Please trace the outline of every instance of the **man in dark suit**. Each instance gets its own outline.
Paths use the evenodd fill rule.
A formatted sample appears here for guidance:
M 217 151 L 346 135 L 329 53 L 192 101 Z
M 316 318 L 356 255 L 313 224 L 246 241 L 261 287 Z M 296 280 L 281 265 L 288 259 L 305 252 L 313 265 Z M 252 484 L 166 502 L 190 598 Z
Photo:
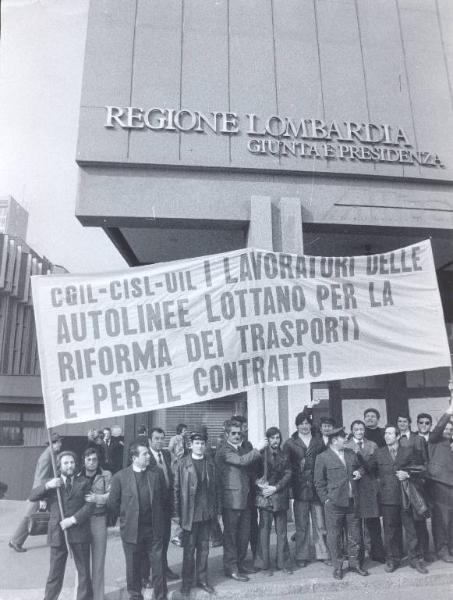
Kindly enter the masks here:
M 102 466 L 105 470 L 109 471 L 113 474 L 120 470 L 123 465 L 123 448 L 118 439 L 112 437 L 111 430 L 109 427 L 104 427 L 103 432 L 104 436 L 103 443 L 104 464 Z
M 162 552 L 164 529 L 164 508 L 169 501 L 168 494 L 163 474 L 159 468 L 150 468 L 150 450 L 140 442 L 134 442 L 130 448 L 131 465 L 118 472 L 112 477 L 111 488 L 107 503 L 108 509 L 113 518 L 120 518 L 120 531 L 126 562 L 126 571 L 127 589 L 130 600 L 143 600 L 142 589 L 142 555 L 147 554 L 152 570 L 152 582 L 155 600 L 165 600 L 167 596 L 167 585 L 163 565 Z
M 385 571 L 391 573 L 398 567 L 401 560 L 401 527 L 405 530 L 410 565 L 419 572 L 424 574 L 428 573 L 422 559 L 422 551 L 417 537 L 413 514 L 410 506 L 407 510 L 402 503 L 402 482 L 410 478 L 414 481 L 425 473 L 425 464 L 418 462 L 421 456 L 415 452 L 413 445 L 409 444 L 402 446 L 398 439 L 399 430 L 393 426 L 387 426 L 384 431 L 386 446 L 378 449 L 369 457 L 368 466 L 376 474 L 379 479 L 380 496 L 383 519 L 386 559 Z
M 288 457 L 281 448 L 281 431 L 276 427 L 272 427 L 265 431 L 269 446 L 261 451 L 261 459 L 258 463 L 256 473 L 259 478 L 256 482 L 257 491 L 255 501 L 259 511 L 259 534 L 255 567 L 268 572 L 272 574 L 270 563 L 270 536 L 273 522 L 274 520 L 277 539 L 277 568 L 288 574 L 292 574 L 291 561 L 287 536 L 287 511 L 289 507 L 289 486 L 291 478 L 291 469 Z
M 172 467 L 172 457 L 170 451 L 164 448 L 165 438 L 165 432 L 160 428 L 156 427 L 151 430 L 149 441 L 150 457 L 150 466 L 159 468 L 164 476 L 166 490 L 169 500 L 164 506 L 164 525 L 163 548 L 162 555 L 164 572 L 167 580 L 176 580 L 180 577 L 168 567 L 167 557 L 167 553 L 171 535 L 171 525 L 173 513 L 174 487 L 174 475 Z
M 453 409 L 453 402 L 440 419 L 430 436 L 428 446 L 429 457 L 428 470 L 432 495 L 433 508 L 432 525 L 434 544 L 438 557 L 445 562 L 453 564 L 453 448 L 452 444 L 453 436 L 453 425 L 452 421 Z
M 191 451 L 180 459 L 176 465 L 174 489 L 174 498 L 175 514 L 182 529 L 183 560 L 181 592 L 184 598 L 189 598 L 194 576 L 196 574 L 196 586 L 211 594 L 216 592 L 207 579 L 210 531 L 212 519 L 217 516 L 217 495 L 215 466 L 212 458 L 206 455 L 206 444 L 207 438 L 201 433 L 196 432 L 191 434 Z
M 32 489 L 36 488 L 53 477 L 53 472 L 51 451 L 56 458 L 61 449 L 62 439 L 58 433 L 51 434 L 51 447 L 46 448 L 40 455 L 35 469 L 34 478 Z M 20 522 L 13 536 L 9 542 L 9 546 L 17 552 L 27 552 L 23 545 L 28 536 L 28 532 L 30 516 L 38 510 L 40 502 L 28 502 L 26 513 Z M 42 502 L 45 506 L 45 501 Z
M 85 501 L 85 495 L 89 493 L 92 483 L 84 477 L 75 478 L 76 456 L 72 451 L 62 451 L 57 458 L 57 466 L 60 476 L 49 480 L 33 489 L 30 497 L 31 501 L 47 500 L 50 513 L 48 529 L 48 543 L 50 547 L 50 568 L 45 590 L 44 600 L 57 600 L 62 588 L 68 551 L 65 540 L 63 530 L 67 530 L 67 537 L 73 554 L 78 576 L 77 600 L 92 600 L 92 587 L 90 573 L 90 517 L 96 506 Z M 57 488 L 61 488 L 61 496 L 63 508 L 63 516 L 60 512 L 57 495 Z
M 229 421 L 225 426 L 226 441 L 216 452 L 216 460 L 219 501 L 222 511 L 224 530 L 223 563 L 226 576 L 239 581 L 248 581 L 247 574 L 256 572 L 256 568 L 248 568 L 244 565 L 250 536 L 250 476 L 249 469 L 252 464 L 260 458 L 259 450 L 253 449 L 247 452 L 242 446 L 242 435 L 241 426 L 236 421 Z M 267 445 L 266 439 L 260 449 Z
M 325 449 L 321 435 L 312 435 L 312 419 L 310 415 L 303 411 L 296 416 L 295 423 L 297 430 L 285 443 L 283 449 L 289 458 L 292 475 L 291 484 L 294 501 L 293 506 L 296 530 L 295 537 L 295 564 L 299 567 L 305 567 L 311 556 L 310 541 L 312 537 L 316 560 L 329 561 L 329 555 L 325 540 L 326 534 L 324 511 L 314 485 L 314 471 L 316 457 Z M 310 515 L 312 524 L 312 536 L 310 530 Z
M 400 432 L 399 437 L 399 442 L 401 446 L 412 445 L 415 455 L 415 459 L 418 464 L 426 464 L 428 457 L 427 443 L 424 438 L 420 436 L 418 432 L 411 431 L 411 417 L 404 413 L 397 415 L 397 426 Z M 418 541 L 422 551 L 424 562 L 432 562 L 429 551 L 429 534 L 425 517 L 420 517 L 414 521 Z M 419 481 L 419 488 L 425 497 L 426 493 L 425 485 Z
M 360 558 L 361 535 L 358 496 L 356 483 L 361 477 L 364 471 L 359 462 L 359 455 L 344 446 L 346 435 L 343 428 L 336 428 L 329 433 L 329 445 L 326 451 L 317 456 L 315 466 L 314 481 L 319 497 L 324 505 L 326 515 L 327 535 L 328 544 L 334 568 L 333 575 L 335 579 L 342 579 L 343 575 L 342 565 L 343 561 L 342 542 L 343 536 L 347 541 L 347 550 L 350 570 L 362 576 L 370 574 L 360 566 Z

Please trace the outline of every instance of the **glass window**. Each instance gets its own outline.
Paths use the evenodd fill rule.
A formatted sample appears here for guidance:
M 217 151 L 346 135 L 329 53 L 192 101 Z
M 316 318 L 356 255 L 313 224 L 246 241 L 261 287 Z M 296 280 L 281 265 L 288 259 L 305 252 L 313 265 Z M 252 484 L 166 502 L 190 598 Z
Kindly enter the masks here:
M 0 446 L 41 446 L 45 444 L 47 439 L 44 412 L 42 406 L 31 406 L 9 405 L 0 405 Z

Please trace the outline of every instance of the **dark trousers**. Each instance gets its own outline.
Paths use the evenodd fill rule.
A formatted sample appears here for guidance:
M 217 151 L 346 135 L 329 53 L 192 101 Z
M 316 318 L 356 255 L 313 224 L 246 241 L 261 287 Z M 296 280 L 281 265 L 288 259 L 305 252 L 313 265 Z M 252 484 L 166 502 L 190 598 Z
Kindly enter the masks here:
M 429 534 L 427 526 L 426 518 L 424 518 L 420 520 L 415 520 L 414 522 L 416 533 L 417 538 L 420 550 L 424 558 L 429 558 Z
M 211 521 L 211 528 L 210 533 L 211 541 L 214 543 L 219 543 L 217 542 L 223 543 L 223 536 L 219 521 L 219 519 L 218 515 L 215 515 Z
M 223 538 L 223 560 L 224 570 L 227 575 L 240 571 L 243 567 L 247 553 L 247 549 L 250 537 L 250 508 L 241 510 L 231 509 L 224 509 L 222 514 L 224 527 Z
M 68 554 L 66 545 L 50 546 L 50 568 L 45 590 L 44 600 L 57 600 L 60 594 L 63 583 L 66 563 Z M 71 548 L 73 555 L 78 577 L 77 600 L 91 600 L 93 596 L 90 572 L 90 546 L 88 542 L 81 544 L 71 544 Z
M 371 517 L 364 519 L 365 525 L 368 531 L 370 540 L 370 558 L 374 560 L 384 560 L 385 556 L 385 552 L 382 537 L 382 533 L 381 526 L 380 517 Z
M 401 506 L 397 505 L 382 505 L 383 523 L 384 529 L 386 561 L 397 562 L 401 561 L 401 550 L 402 528 L 404 528 L 409 559 L 414 560 L 422 557 L 419 544 L 417 538 L 414 519 L 410 511 L 403 510 Z
M 207 583 L 207 577 L 211 520 L 193 522 L 191 531 L 182 530 L 183 552 L 182 583 L 182 589 L 188 591 L 194 585 L 194 576 L 196 573 L 196 583 Z
M 334 504 L 330 501 L 325 504 L 325 509 L 327 532 L 327 542 L 334 568 L 341 568 L 343 560 L 343 537 L 346 541 L 348 558 L 350 567 L 356 567 L 359 563 L 359 559 L 361 543 L 361 529 L 360 518 L 356 514 L 352 498 L 348 507 L 341 507 Z
M 441 557 L 443 555 L 453 554 L 453 506 L 448 506 L 435 502 L 434 501 L 432 511 L 432 529 L 435 549 L 437 554 Z
M 163 572 L 166 573 L 168 568 L 167 555 L 171 534 L 171 518 L 167 516 L 165 518 L 165 522 L 162 541 L 162 550 Z M 142 558 L 141 576 L 143 580 L 148 580 L 150 577 L 151 568 L 151 564 L 148 556 L 145 552 Z
M 254 559 L 257 552 L 258 540 L 259 536 L 258 513 L 258 509 L 254 506 L 250 508 L 250 546 L 252 553 Z
M 155 600 L 164 600 L 167 596 L 167 585 L 165 575 L 163 571 L 162 546 L 162 539 L 150 535 L 138 540 L 137 545 L 123 541 L 123 547 L 126 563 L 126 569 L 127 591 L 131 600 L 142 600 L 142 559 L 145 554 L 151 566 L 152 574 L 152 582 Z
M 277 568 L 282 569 L 290 565 L 290 555 L 287 537 L 287 511 L 280 511 L 274 512 L 271 510 L 259 509 L 259 532 L 256 557 L 255 562 L 255 567 L 265 570 L 270 569 L 270 538 L 272 523 L 274 520 L 277 539 Z

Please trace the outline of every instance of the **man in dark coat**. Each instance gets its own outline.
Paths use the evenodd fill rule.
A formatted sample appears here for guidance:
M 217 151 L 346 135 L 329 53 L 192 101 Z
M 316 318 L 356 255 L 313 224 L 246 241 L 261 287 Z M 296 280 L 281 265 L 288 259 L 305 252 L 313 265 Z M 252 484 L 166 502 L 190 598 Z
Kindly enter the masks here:
M 335 579 L 342 579 L 343 575 L 342 565 L 343 561 L 342 541 L 343 537 L 347 540 L 347 550 L 350 570 L 362 576 L 370 574 L 360 566 L 360 551 L 361 543 L 360 520 L 358 509 L 358 501 L 357 482 L 365 471 L 359 462 L 358 455 L 344 446 L 346 435 L 343 428 L 335 428 L 329 435 L 329 445 L 326 451 L 317 456 L 315 466 L 314 481 L 319 497 L 324 505 L 326 515 L 327 537 L 330 552 L 334 568 L 333 575 Z
M 179 579 L 179 576 L 168 567 L 167 556 L 168 548 L 171 537 L 172 518 L 174 511 L 173 505 L 174 495 L 174 475 L 172 467 L 172 457 L 169 449 L 164 449 L 165 437 L 165 431 L 158 427 L 156 427 L 151 430 L 149 441 L 150 457 L 150 466 L 159 468 L 163 472 L 168 501 L 164 506 L 164 517 L 163 556 L 163 566 L 165 575 L 167 580 L 172 581 Z
M 210 585 L 207 578 L 208 568 L 209 542 L 212 519 L 217 516 L 217 493 L 214 461 L 206 456 L 206 438 L 202 433 L 195 432 L 190 435 L 191 445 L 191 451 L 180 459 L 176 465 L 174 487 L 174 499 L 175 515 L 182 529 L 183 559 L 181 594 L 185 597 L 189 598 L 194 576 L 196 574 L 196 586 L 211 594 L 215 592 L 214 588 Z
M 48 543 L 50 547 L 50 568 L 45 590 L 44 600 L 57 600 L 62 588 L 68 551 L 65 540 L 63 530 L 67 530 L 67 538 L 72 551 L 78 575 L 77 600 L 92 600 L 92 589 L 90 573 L 90 518 L 96 506 L 85 501 L 85 495 L 89 493 L 92 483 L 84 477 L 75 478 L 76 458 L 75 453 L 68 451 L 62 451 L 57 458 L 57 466 L 60 476 L 49 480 L 33 489 L 30 497 L 31 501 L 47 500 L 50 515 L 48 529 Z M 57 488 L 61 488 L 61 497 L 63 509 L 63 516 L 60 512 L 57 495 Z
M 411 418 L 408 414 L 400 413 L 397 417 L 397 426 L 399 430 L 399 443 L 401 446 L 412 445 L 415 455 L 415 459 L 418 464 L 426 464 L 428 457 L 427 442 L 418 433 L 411 430 Z M 426 562 L 431 562 L 429 550 L 429 534 L 425 517 L 420 517 L 414 521 L 418 540 L 422 551 L 423 557 Z M 424 484 L 419 481 L 419 488 L 423 495 L 427 495 Z
M 430 436 L 428 446 L 429 459 L 428 470 L 432 494 L 433 509 L 432 520 L 432 526 L 435 549 L 439 558 L 448 563 L 453 563 L 453 448 L 452 444 L 453 436 L 453 425 L 452 421 L 453 407 L 453 402 L 436 425 Z
M 291 483 L 294 501 L 293 506 L 296 530 L 295 537 L 296 546 L 295 551 L 295 564 L 299 567 L 305 567 L 310 559 L 310 515 L 312 520 L 313 540 L 316 559 L 325 561 L 329 561 L 329 555 L 325 540 L 326 533 L 324 512 L 314 485 L 314 471 L 316 458 L 323 450 L 323 442 L 320 435 L 312 435 L 312 419 L 308 413 L 302 412 L 296 416 L 295 422 L 297 430 L 285 443 L 283 449 L 289 459 L 292 474 Z
M 130 600 L 143 600 L 142 591 L 142 555 L 147 554 L 152 570 L 152 581 L 155 600 L 165 600 L 167 596 L 167 584 L 163 569 L 162 548 L 163 544 L 165 507 L 169 500 L 163 473 L 158 467 L 150 468 L 150 450 L 140 442 L 134 442 L 130 448 L 131 465 L 118 472 L 112 477 L 111 488 L 107 503 L 108 510 L 114 519 L 119 516 L 120 531 L 126 562 L 126 571 L 127 589 Z
M 384 433 L 387 446 L 378 449 L 369 459 L 367 467 L 379 477 L 380 489 L 380 496 L 384 530 L 386 558 L 385 572 L 392 572 L 398 567 L 401 560 L 401 526 L 405 531 L 410 565 L 422 574 L 428 573 L 422 559 L 422 554 L 416 531 L 412 510 L 404 507 L 402 503 L 402 482 L 409 479 L 413 481 L 425 474 L 425 465 L 416 461 L 421 459 L 414 450 L 414 446 L 410 445 L 402 446 L 398 440 L 398 429 L 393 426 L 387 426 Z
M 242 446 L 242 435 L 241 426 L 236 421 L 230 421 L 225 425 L 226 441 L 216 452 L 217 482 L 218 488 L 219 504 L 222 508 L 222 512 L 224 528 L 223 563 L 226 576 L 239 581 L 249 581 L 247 574 L 256 572 L 256 568 L 248 568 L 244 565 L 250 536 L 250 476 L 249 469 L 252 464 L 260 458 L 259 450 L 253 449 L 247 452 Z M 266 439 L 260 449 L 267 445 Z
M 277 568 L 288 574 L 293 574 L 287 537 L 287 511 L 289 507 L 289 486 L 291 478 L 291 470 L 288 458 L 281 448 L 281 431 L 276 427 L 272 427 L 265 431 L 269 446 L 261 451 L 261 459 L 258 463 L 256 473 L 259 478 L 256 482 L 257 490 L 255 501 L 259 511 L 259 534 L 255 567 L 273 573 L 270 569 L 270 537 L 272 524 L 274 520 L 277 539 Z
M 112 437 L 110 428 L 106 426 L 103 430 L 104 437 L 103 442 L 104 463 L 101 467 L 114 474 L 122 468 L 123 464 L 123 445 L 121 445 L 118 439 Z
M 357 484 L 358 496 L 358 509 L 360 518 L 363 520 L 368 531 L 370 540 L 370 558 L 381 563 L 385 563 L 385 554 L 382 537 L 380 518 L 380 508 L 378 498 L 378 483 L 374 473 L 364 472 Z M 370 457 L 377 449 L 377 445 L 373 442 L 364 438 L 365 428 L 364 422 L 360 420 L 354 420 L 351 425 L 351 437 L 345 444 L 345 448 L 349 448 L 359 455 L 366 465 Z M 362 549 L 364 546 L 364 542 L 362 542 Z
M 61 449 L 62 439 L 58 433 L 51 434 L 51 447 L 46 448 L 40 455 L 35 469 L 34 478 L 32 489 L 36 488 L 53 477 L 53 470 L 51 452 L 56 457 Z M 28 536 L 30 516 L 38 510 L 40 503 L 29 501 L 27 507 L 25 514 L 18 526 L 13 536 L 9 542 L 9 546 L 17 552 L 27 552 L 23 545 Z

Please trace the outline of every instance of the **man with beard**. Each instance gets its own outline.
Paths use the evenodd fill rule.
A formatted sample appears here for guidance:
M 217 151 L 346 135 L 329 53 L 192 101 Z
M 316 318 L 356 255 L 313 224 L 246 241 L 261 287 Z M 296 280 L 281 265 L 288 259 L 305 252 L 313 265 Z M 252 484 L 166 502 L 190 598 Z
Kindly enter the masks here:
M 76 465 L 76 455 L 70 451 L 62 451 L 57 458 L 57 466 L 60 476 L 53 478 L 33 489 L 30 497 L 31 501 L 47 500 L 50 513 L 48 529 L 48 543 L 50 547 L 50 568 L 45 590 L 44 600 L 57 600 L 62 588 L 68 551 L 63 531 L 67 530 L 67 537 L 74 559 L 78 575 L 77 600 L 92 600 L 92 587 L 90 573 L 90 519 L 95 506 L 85 501 L 85 495 L 89 493 L 92 483 L 84 477 L 74 477 Z M 61 496 L 63 511 L 62 516 L 58 503 L 57 488 L 61 488 Z
M 272 524 L 274 520 L 277 539 L 277 568 L 287 574 L 293 574 L 290 563 L 290 555 L 287 537 L 287 511 L 289 507 L 289 485 L 291 478 L 291 470 L 288 458 L 281 448 L 281 431 L 276 427 L 271 427 L 266 432 L 266 437 L 268 441 L 268 447 L 261 451 L 261 460 L 257 466 L 257 474 L 259 478 L 256 482 L 257 491 L 255 501 L 259 511 L 259 531 L 257 551 L 255 562 L 255 567 L 272 574 L 270 566 L 270 537 Z

